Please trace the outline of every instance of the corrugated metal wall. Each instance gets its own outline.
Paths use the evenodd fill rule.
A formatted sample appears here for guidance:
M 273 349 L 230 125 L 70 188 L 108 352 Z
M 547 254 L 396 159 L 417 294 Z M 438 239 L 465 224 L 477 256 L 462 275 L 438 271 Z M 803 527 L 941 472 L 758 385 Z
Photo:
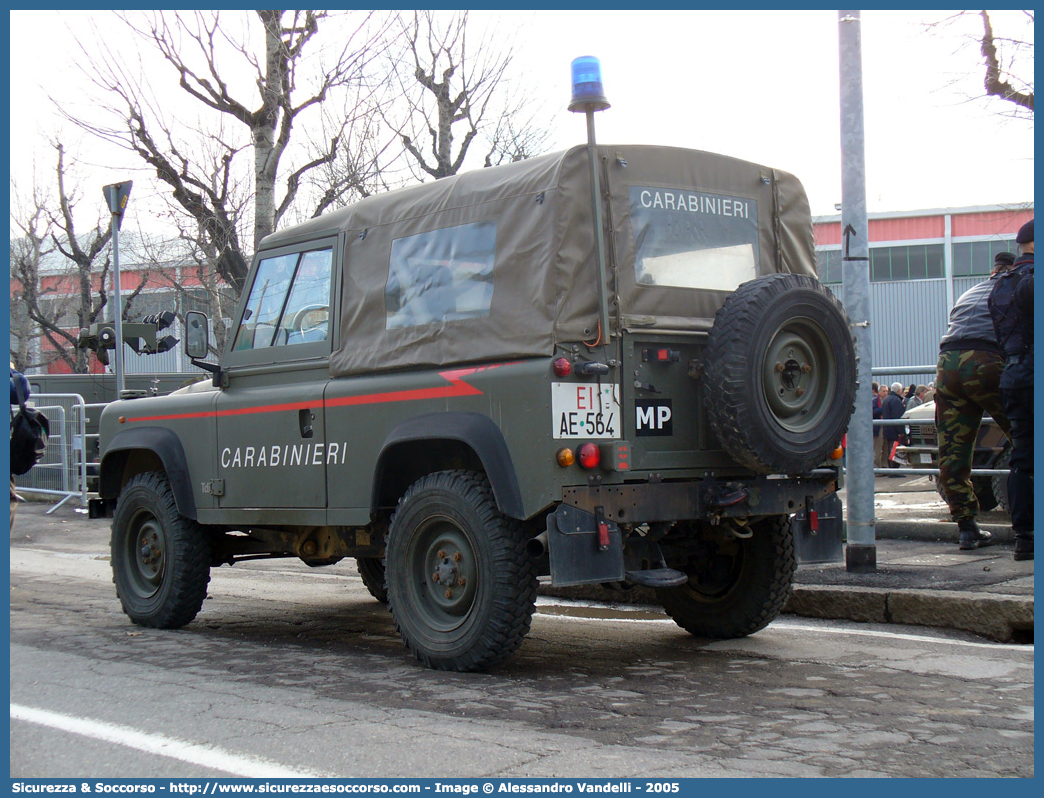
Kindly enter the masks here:
M 873 381 L 889 383 L 897 381 L 907 385 L 911 383 L 927 383 L 934 380 L 934 365 L 937 361 L 939 342 L 947 327 L 949 311 L 946 301 L 946 282 L 942 279 L 871 283 L 871 329 L 872 367 L 931 365 L 932 369 L 924 374 L 906 375 L 875 375 Z M 955 278 L 953 294 L 955 299 L 985 278 L 981 277 Z M 838 297 L 843 296 L 840 284 L 830 286 Z

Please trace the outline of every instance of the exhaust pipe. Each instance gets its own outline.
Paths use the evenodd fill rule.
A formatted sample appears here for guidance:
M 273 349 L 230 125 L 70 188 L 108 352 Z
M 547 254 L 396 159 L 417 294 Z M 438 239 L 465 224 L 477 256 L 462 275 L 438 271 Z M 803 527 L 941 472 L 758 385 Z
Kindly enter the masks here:
M 528 554 L 534 558 L 542 557 L 548 553 L 548 534 L 546 530 L 529 540 L 526 545 L 526 550 Z

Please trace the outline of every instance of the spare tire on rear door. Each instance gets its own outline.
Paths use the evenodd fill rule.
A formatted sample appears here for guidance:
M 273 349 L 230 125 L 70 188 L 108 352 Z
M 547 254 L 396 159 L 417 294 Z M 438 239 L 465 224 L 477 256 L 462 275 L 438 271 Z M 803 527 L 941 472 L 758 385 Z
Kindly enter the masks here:
M 803 473 L 815 468 L 840 444 L 853 411 L 856 388 L 855 351 L 849 321 L 839 301 L 823 284 L 808 275 L 772 274 L 747 282 L 731 294 L 717 313 L 704 358 L 704 403 L 711 427 L 723 448 L 737 461 L 759 473 Z

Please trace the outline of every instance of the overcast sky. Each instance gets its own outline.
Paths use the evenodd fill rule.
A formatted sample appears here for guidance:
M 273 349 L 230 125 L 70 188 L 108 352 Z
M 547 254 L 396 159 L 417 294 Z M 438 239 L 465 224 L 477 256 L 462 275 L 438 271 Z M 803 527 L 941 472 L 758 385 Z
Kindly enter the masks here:
M 601 58 L 606 94 L 613 107 L 595 117 L 599 142 L 664 144 L 716 151 L 792 172 L 805 184 L 814 214 L 831 214 L 841 199 L 837 11 L 676 11 L 494 12 L 504 31 L 518 31 L 518 63 L 547 104 L 545 110 L 557 150 L 586 140 L 585 117 L 568 113 L 570 61 L 579 54 Z M 1033 201 L 1033 123 L 1010 117 L 1006 103 L 980 98 L 982 78 L 975 48 L 962 43 L 960 32 L 977 33 L 977 18 L 934 35 L 925 32 L 922 23 L 946 18 L 947 12 L 862 12 L 868 210 L 876 212 Z M 31 184 L 33 159 L 49 171 L 54 157 L 44 142 L 59 122 L 47 96 L 71 99 L 84 95 L 71 28 L 84 31 L 83 12 L 11 11 L 11 169 L 20 187 Z M 96 151 L 77 133 L 78 156 L 97 165 L 86 174 L 85 186 L 96 185 L 99 208 L 102 185 L 133 177 L 136 197 L 149 190 L 139 163 L 126 153 Z

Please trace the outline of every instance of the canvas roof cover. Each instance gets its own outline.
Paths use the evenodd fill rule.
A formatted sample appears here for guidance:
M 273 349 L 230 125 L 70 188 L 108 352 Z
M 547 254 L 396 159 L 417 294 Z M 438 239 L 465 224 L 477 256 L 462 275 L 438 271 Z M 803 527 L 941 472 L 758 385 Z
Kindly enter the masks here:
M 263 249 L 346 232 L 341 288 L 340 345 L 331 358 L 331 376 L 552 354 L 556 343 L 592 340 L 598 335 L 597 270 L 587 146 L 578 147 L 503 166 L 468 172 L 370 198 L 265 238 Z M 633 328 L 683 330 L 710 329 L 716 310 L 739 281 L 774 272 L 816 273 L 810 208 L 799 180 L 787 173 L 721 155 L 685 149 L 637 145 L 597 147 L 606 238 L 607 286 L 611 332 Z M 457 282 L 470 281 L 466 310 L 417 322 L 398 310 L 398 285 L 416 262 L 457 267 Z M 443 241 L 421 258 L 430 233 Z M 469 251 L 462 255 L 444 241 L 455 241 Z M 492 250 L 487 258 L 473 254 L 485 246 Z

